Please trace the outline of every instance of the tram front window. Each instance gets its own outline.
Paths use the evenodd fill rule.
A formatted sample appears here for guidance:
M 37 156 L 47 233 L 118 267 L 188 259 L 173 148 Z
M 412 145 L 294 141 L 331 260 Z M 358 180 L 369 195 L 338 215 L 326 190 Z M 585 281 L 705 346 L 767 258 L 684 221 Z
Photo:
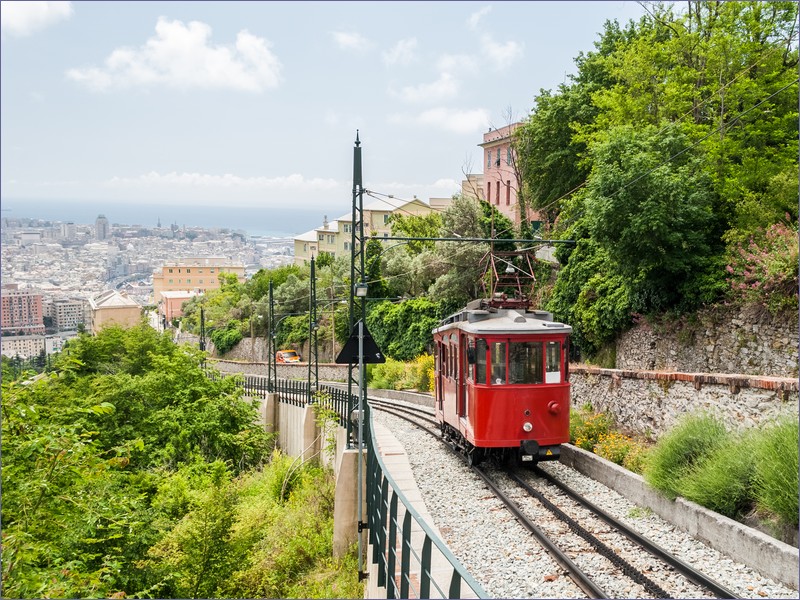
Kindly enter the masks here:
M 510 384 L 538 384 L 543 383 L 543 346 L 541 342 L 512 342 L 509 346 L 509 358 L 510 380 Z

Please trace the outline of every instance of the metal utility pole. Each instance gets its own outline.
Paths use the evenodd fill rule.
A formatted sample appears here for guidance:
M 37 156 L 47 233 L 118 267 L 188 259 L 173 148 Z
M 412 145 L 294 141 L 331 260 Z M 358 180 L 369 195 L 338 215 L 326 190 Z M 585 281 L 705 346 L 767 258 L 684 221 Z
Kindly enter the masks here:
M 351 286 L 349 300 L 349 329 L 352 334 L 357 322 L 364 322 L 366 311 L 366 296 L 367 286 L 365 276 L 365 247 L 363 219 L 363 192 L 361 153 L 360 142 L 357 129 L 354 151 L 353 196 L 351 227 Z M 352 416 L 354 410 L 358 408 L 359 418 L 366 399 L 366 389 L 361 379 L 363 364 L 351 362 L 348 369 L 348 417 Z M 348 448 L 352 448 L 354 435 L 352 419 L 347 418 Z M 357 407 L 353 405 L 354 387 L 357 391 L 359 399 Z M 359 362 L 363 362 L 363 354 L 359 354 Z
M 277 375 L 275 339 L 276 332 L 275 329 L 274 310 L 273 291 L 273 283 L 270 278 L 269 285 L 269 306 L 268 329 L 267 351 L 268 373 L 268 392 L 274 392 L 277 388 Z
M 310 283 L 309 306 L 309 350 L 307 359 L 308 363 L 308 393 L 307 402 L 311 403 L 318 388 L 318 338 L 316 290 L 315 260 L 312 255 L 310 265 Z
M 201 304 L 200 311 L 200 334 L 199 347 L 201 351 L 206 351 L 205 332 L 205 328 L 204 309 Z
M 353 194 L 351 244 L 351 285 L 349 303 L 349 321 L 351 336 L 353 332 L 354 326 L 358 322 L 358 362 L 349 362 L 348 375 L 348 449 L 352 447 L 353 428 L 352 417 L 354 413 L 353 400 L 353 388 L 355 383 L 358 394 L 357 416 L 358 424 L 357 440 L 359 456 L 357 462 L 357 482 L 358 558 L 359 580 L 366 576 L 366 567 L 361 565 L 364 558 L 361 529 L 364 524 L 363 507 L 363 460 L 360 455 L 363 451 L 363 426 L 364 408 L 366 404 L 366 384 L 364 376 L 364 351 L 363 346 L 367 288 L 365 277 L 365 247 L 363 217 L 363 192 L 361 153 L 360 142 L 357 129 L 354 151 Z

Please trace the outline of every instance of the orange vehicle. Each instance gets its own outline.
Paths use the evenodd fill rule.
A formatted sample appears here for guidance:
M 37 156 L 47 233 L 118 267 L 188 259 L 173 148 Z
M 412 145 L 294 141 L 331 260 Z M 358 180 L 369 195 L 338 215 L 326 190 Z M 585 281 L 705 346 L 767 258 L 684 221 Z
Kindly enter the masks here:
M 296 351 L 292 350 L 281 350 L 276 352 L 276 363 L 296 363 L 301 361 L 301 357 Z

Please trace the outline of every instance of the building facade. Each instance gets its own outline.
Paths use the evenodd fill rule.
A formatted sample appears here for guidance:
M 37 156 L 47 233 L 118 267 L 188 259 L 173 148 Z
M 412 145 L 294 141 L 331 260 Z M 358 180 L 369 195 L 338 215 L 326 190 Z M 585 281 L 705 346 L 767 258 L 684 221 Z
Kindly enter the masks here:
M 220 288 L 219 273 L 228 273 L 235 274 L 240 282 L 245 282 L 245 264 L 236 264 L 224 257 L 199 257 L 197 258 L 183 258 L 172 262 L 166 263 L 161 267 L 156 269 L 153 274 L 153 299 L 156 304 L 163 300 L 162 291 L 193 291 L 199 293 Z
M 142 316 L 142 306 L 125 295 L 115 290 L 108 290 L 89 300 L 91 315 L 90 329 L 93 334 L 98 333 L 104 327 L 115 325 L 125 328 L 133 327 L 139 324 Z
M 95 235 L 96 239 L 100 241 L 108 239 L 110 236 L 110 224 L 108 220 L 105 216 L 101 214 L 97 218 L 95 222 Z
M 193 291 L 165 291 L 161 291 L 162 300 L 159 304 L 159 310 L 163 323 L 169 324 L 174 319 L 183 316 L 183 304 L 195 297 L 197 293 Z
M 322 227 L 312 230 L 294 238 L 295 264 L 302 265 L 324 252 L 333 256 L 349 256 L 351 251 L 352 235 L 352 214 L 346 214 L 331 222 L 324 218 Z M 430 213 L 432 209 L 430 205 L 416 198 L 410 201 L 390 199 L 379 200 L 363 206 L 364 226 L 364 237 L 386 238 L 391 235 L 390 217 L 395 214 L 424 216 Z
M 41 292 L 29 289 L 19 289 L 18 284 L 4 284 L 0 290 L 0 319 L 3 335 L 43 335 L 45 331 L 43 307 L 43 297 Z
M 511 220 L 515 225 L 519 227 L 521 217 L 517 199 L 517 195 L 522 183 L 518 178 L 516 164 L 516 156 L 513 146 L 513 136 L 515 131 L 523 125 L 520 121 L 498 129 L 491 129 L 483 135 L 483 143 L 478 145 L 484 149 L 484 171 L 482 184 L 483 198 Z M 526 218 L 536 230 L 541 224 L 538 213 L 528 208 Z M 469 186 L 475 188 L 474 182 Z
M 52 310 L 53 325 L 57 331 L 76 331 L 79 325 L 85 325 L 87 320 L 88 304 L 84 299 L 74 299 L 60 298 L 52 301 Z

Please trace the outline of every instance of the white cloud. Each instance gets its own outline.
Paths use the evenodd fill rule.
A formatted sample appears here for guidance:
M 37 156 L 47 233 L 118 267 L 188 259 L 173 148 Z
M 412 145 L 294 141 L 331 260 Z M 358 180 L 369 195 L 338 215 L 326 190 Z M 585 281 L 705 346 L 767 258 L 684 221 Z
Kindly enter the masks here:
M 514 41 L 510 41 L 503 43 L 497 42 L 489 35 L 483 35 L 481 38 L 481 44 L 483 55 L 488 57 L 491 63 L 497 68 L 502 70 L 507 68 L 517 59 L 522 57 L 524 48 L 522 44 Z
M 439 70 L 448 72 L 461 71 L 473 72 L 477 71 L 478 66 L 478 62 L 475 57 L 462 54 L 451 55 L 453 54 L 443 54 L 437 61 L 436 65 Z
M 361 51 L 365 50 L 371 46 L 371 43 L 364 37 L 360 34 L 355 32 L 330 32 L 335 42 L 341 49 Z
M 412 123 L 459 134 L 468 134 L 477 133 L 487 128 L 490 122 L 490 114 L 484 109 L 475 109 L 467 110 L 437 107 L 425 111 L 415 116 L 411 116 L 400 114 L 393 115 L 388 118 L 390 122 L 401 124 Z
M 459 88 L 459 82 L 447 73 L 442 73 L 436 81 L 415 86 L 406 86 L 399 91 L 394 93 L 406 102 L 415 103 L 425 102 L 434 103 L 454 97 L 458 94 Z
M 46 1 L 24 0 L 8 1 L 0 1 L 0 30 L 4 33 L 20 37 L 32 34 L 62 20 L 69 19 L 73 13 L 72 3 L 68 1 Z
M 334 179 L 315 178 L 307 179 L 302 174 L 294 174 L 272 178 L 264 177 L 243 177 L 231 174 L 217 175 L 185 172 L 179 173 L 175 171 L 163 174 L 154 171 L 135 177 L 114 177 L 104 183 L 110 187 L 154 187 L 159 186 L 228 189 L 251 189 L 309 191 L 325 191 L 335 189 L 342 184 Z
M 472 30 L 476 30 L 482 18 L 488 14 L 491 10 L 492 6 L 488 5 L 471 14 L 467 21 L 468 28 Z
M 416 58 L 417 41 L 415 37 L 398 41 L 388 52 L 383 52 L 383 59 L 385 63 L 390 66 L 395 65 L 399 65 L 406 66 L 412 63 Z
M 276 87 L 280 83 L 282 65 L 270 49 L 271 43 L 244 30 L 239 32 L 234 45 L 215 45 L 210 43 L 211 26 L 194 20 L 187 25 L 178 20 L 170 21 L 161 16 L 156 25 L 156 35 L 139 48 L 118 48 L 106 59 L 103 67 L 78 68 L 67 71 L 67 77 L 96 91 L 137 86 L 160 85 L 178 88 L 224 88 L 242 91 L 257 92 Z

